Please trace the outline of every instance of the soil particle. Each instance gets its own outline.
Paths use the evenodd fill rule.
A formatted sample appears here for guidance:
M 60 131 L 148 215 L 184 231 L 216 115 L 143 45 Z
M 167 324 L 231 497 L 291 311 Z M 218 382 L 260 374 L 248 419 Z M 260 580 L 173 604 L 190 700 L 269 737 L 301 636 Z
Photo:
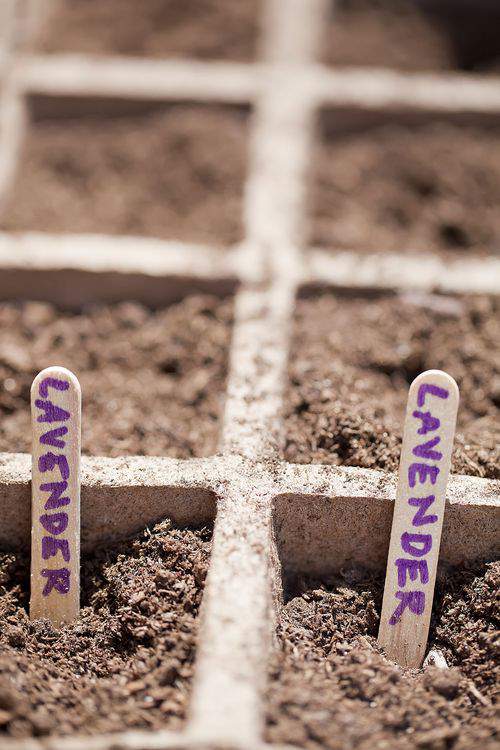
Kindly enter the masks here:
M 1 230 L 144 235 L 180 241 L 227 245 L 237 242 L 242 237 L 241 206 L 246 164 L 246 113 L 234 108 L 174 105 L 163 111 L 133 116 L 55 120 L 43 120 L 33 123 L 25 145 L 20 167 L 0 223 Z
M 500 565 L 496 563 L 448 572 L 438 582 L 429 645 L 442 650 L 451 669 L 404 670 L 386 659 L 375 642 L 383 587 L 383 578 L 354 570 L 321 581 L 304 578 L 295 579 L 289 592 L 291 598 L 282 611 L 278 627 L 278 650 L 271 664 L 267 732 L 269 741 L 293 744 L 313 750 L 328 748 L 332 750 L 402 750 L 420 748 L 428 750 L 469 750 L 473 747 L 498 748 L 500 725 L 493 701 L 498 681 L 498 589 L 500 582 Z
M 336 250 L 343 249 L 362 251 L 442 251 L 456 257 L 473 252 L 500 252 L 500 220 L 496 206 L 500 197 L 500 154 L 498 132 L 471 126 L 460 126 L 442 122 L 429 123 L 414 127 L 392 124 L 381 125 L 365 131 L 336 136 L 326 114 L 323 120 L 323 135 L 317 148 L 313 168 L 313 185 L 310 197 L 312 220 L 312 244 Z
M 53 11 L 38 40 L 38 50 L 45 52 L 74 52 L 155 57 L 180 57 L 245 61 L 255 58 L 259 27 L 260 0 L 157 0 L 91 0 L 56 0 Z
M 30 405 L 30 389 L 33 378 L 44 367 L 55 364 L 66 366 L 79 377 L 83 395 L 83 452 L 93 455 L 161 455 L 181 458 L 209 455 L 217 451 L 218 425 L 224 401 L 227 360 L 232 318 L 232 302 L 202 295 L 189 297 L 165 309 L 153 312 L 133 302 L 101 307 L 91 307 L 78 314 L 60 312 L 51 304 L 36 302 L 0 303 L 0 452 L 29 452 L 31 448 Z
M 452 466 L 452 472 L 490 478 L 500 478 L 500 436 L 498 422 L 500 375 L 499 347 L 500 341 L 500 310 L 496 299 L 488 297 L 444 297 L 436 295 L 407 294 L 374 299 L 323 294 L 318 299 L 299 299 L 289 367 L 289 383 L 285 401 L 286 439 L 285 458 L 292 463 L 319 463 L 356 466 L 394 471 L 398 466 L 405 409 L 409 384 L 421 372 L 428 369 L 444 369 L 456 379 L 460 389 L 460 403 Z
M 82 561 L 82 609 L 78 621 L 55 631 L 47 620 L 29 621 L 27 614 L 29 599 L 29 563 L 26 558 L 7 553 L 0 553 L 0 733 L 15 737 L 40 736 L 51 734 L 93 734 L 137 728 L 151 729 L 180 727 L 185 716 L 194 659 L 198 612 L 209 559 L 211 535 L 209 529 L 193 530 L 176 528 L 167 520 L 127 542 L 101 549 Z

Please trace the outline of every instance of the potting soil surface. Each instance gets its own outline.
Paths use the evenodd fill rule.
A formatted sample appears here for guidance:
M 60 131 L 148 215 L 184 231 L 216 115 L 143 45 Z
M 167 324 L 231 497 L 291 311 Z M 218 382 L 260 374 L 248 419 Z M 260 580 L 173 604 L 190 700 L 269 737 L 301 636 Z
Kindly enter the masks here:
M 452 467 L 452 472 L 500 479 L 500 439 L 498 413 L 500 405 L 500 306 L 494 297 L 451 297 L 413 292 L 376 298 L 325 293 L 314 299 L 299 299 L 297 306 L 295 327 L 289 364 L 289 382 L 285 399 L 286 442 L 285 458 L 292 463 L 320 463 L 356 466 L 395 471 L 398 466 L 408 387 L 416 376 L 426 369 L 443 369 L 456 379 L 460 389 L 460 401 Z
M 312 187 L 309 197 L 312 226 L 311 244 L 333 250 L 445 252 L 449 258 L 465 257 L 473 251 L 479 254 L 500 252 L 500 220 L 497 209 L 500 198 L 500 152 L 498 131 L 435 121 L 413 126 L 393 123 L 342 134 L 335 132 L 335 118 L 325 113 L 321 121 L 322 134 L 317 146 L 312 169 Z
M 267 739 L 313 750 L 415 750 L 470 750 L 479 746 L 485 750 L 496 750 L 499 745 L 500 726 L 495 701 L 498 685 L 498 591 L 500 583 L 500 563 L 492 563 L 444 573 L 438 581 L 428 648 L 437 648 L 444 654 L 450 669 L 431 667 L 420 670 L 404 670 L 386 659 L 376 643 L 383 586 L 383 578 L 353 570 L 346 570 L 343 575 L 324 580 L 295 578 L 288 591 L 288 601 L 281 614 L 278 626 L 279 645 L 270 667 L 271 683 L 268 690 Z
M 159 455 L 185 458 L 216 453 L 220 418 L 224 403 L 226 370 L 232 318 L 232 302 L 198 294 L 164 309 L 151 311 L 134 302 L 89 308 L 78 314 L 60 312 L 50 304 L 36 302 L 0 303 L 0 452 L 27 452 L 31 451 L 30 390 L 32 379 L 44 367 L 57 364 L 73 370 L 80 380 L 83 397 L 82 452 L 94 455 Z
M 0 553 L 0 736 L 24 737 L 54 734 L 94 734 L 138 728 L 146 729 L 179 728 L 185 716 L 195 652 L 198 613 L 209 559 L 211 534 L 209 529 L 195 530 L 177 529 L 167 520 L 125 542 L 101 549 L 82 559 L 82 610 L 76 622 L 56 630 L 45 620 L 29 621 L 29 559 L 18 554 Z
M 498 25 L 498 9 L 491 3 L 426 3 L 410 2 L 401 0 L 332 0 L 330 16 L 324 40 L 324 59 L 329 64 L 339 66 L 370 66 L 395 69 L 406 72 L 421 71 L 440 71 L 458 69 L 481 71 L 494 67 L 500 56 L 500 44 L 494 30 Z
M 164 58 L 175 57 L 245 61 L 255 58 L 259 27 L 259 0 L 149 0 L 79 0 L 56 0 L 37 43 L 40 52 L 78 52 L 92 54 L 113 54 Z
M 187 242 L 226 245 L 236 242 L 242 237 L 241 206 L 246 164 L 246 114 L 235 108 L 174 105 L 165 109 L 135 116 L 91 117 L 39 120 L 30 128 L 21 159 L 21 165 L 0 220 L 0 230 L 143 235 Z

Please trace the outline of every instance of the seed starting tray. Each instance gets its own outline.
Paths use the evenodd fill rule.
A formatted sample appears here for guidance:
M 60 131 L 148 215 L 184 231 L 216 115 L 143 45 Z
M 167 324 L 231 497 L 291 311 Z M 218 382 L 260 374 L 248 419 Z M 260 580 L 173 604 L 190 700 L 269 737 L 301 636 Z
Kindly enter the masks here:
M 183 460 L 150 457 L 82 458 L 82 544 L 87 549 L 108 538 L 119 539 L 167 515 L 181 525 L 215 521 L 212 556 L 203 602 L 197 660 L 187 723 L 182 733 L 134 731 L 105 736 L 2 740 L 3 748 L 82 750 L 220 747 L 263 748 L 265 670 L 273 643 L 273 627 L 281 596 L 281 567 L 317 575 L 341 568 L 346 562 L 385 568 L 397 476 L 375 470 L 317 465 L 293 465 L 280 460 L 284 428 L 281 415 L 295 296 L 303 285 L 356 290 L 413 290 L 500 294 L 500 257 L 445 262 L 440 255 L 328 253 L 305 248 L 305 173 L 312 142 L 314 119 L 320 107 L 364 117 L 372 111 L 390 116 L 401 111 L 500 119 L 500 86 L 497 79 L 447 74 L 410 74 L 364 69 L 330 70 L 316 63 L 320 29 L 326 17 L 327 0 L 269 0 L 265 3 L 260 61 L 250 64 L 163 61 L 54 55 L 38 57 L 15 51 L 20 19 L 24 30 L 39 22 L 40 3 L 10 0 L 2 5 L 0 131 L 0 205 L 10 187 L 27 123 L 26 104 L 29 95 L 49 97 L 55 106 L 62 97 L 231 103 L 251 106 L 252 118 L 249 171 L 245 189 L 245 241 L 229 251 L 142 238 L 33 234 L 0 235 L 0 299 L 34 298 L 77 307 L 93 299 L 108 302 L 131 299 L 162 306 L 200 289 L 221 295 L 235 292 L 235 314 L 225 408 L 219 454 L 208 458 Z M 440 559 L 448 563 L 497 557 L 500 492 L 495 481 L 454 475 L 449 482 Z M 30 455 L 0 453 L 0 543 L 5 546 L 26 544 L 30 526 Z

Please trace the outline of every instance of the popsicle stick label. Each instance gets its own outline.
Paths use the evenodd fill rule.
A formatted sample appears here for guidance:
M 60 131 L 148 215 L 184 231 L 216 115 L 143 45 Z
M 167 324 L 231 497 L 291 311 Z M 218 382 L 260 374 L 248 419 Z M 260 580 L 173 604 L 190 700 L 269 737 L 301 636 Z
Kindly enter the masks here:
M 80 599 L 80 464 L 81 442 L 81 390 L 77 377 L 64 367 L 50 367 L 40 372 L 31 387 L 32 447 L 32 518 L 30 619 L 47 618 L 56 626 L 73 621 L 78 616 Z
M 390 542 L 381 618 L 378 641 L 384 647 L 389 658 L 406 667 L 420 667 L 424 658 L 430 621 L 445 505 L 446 486 L 449 474 L 459 398 L 458 386 L 452 377 L 443 371 L 431 370 L 420 374 L 410 386 L 404 429 L 399 475 Z

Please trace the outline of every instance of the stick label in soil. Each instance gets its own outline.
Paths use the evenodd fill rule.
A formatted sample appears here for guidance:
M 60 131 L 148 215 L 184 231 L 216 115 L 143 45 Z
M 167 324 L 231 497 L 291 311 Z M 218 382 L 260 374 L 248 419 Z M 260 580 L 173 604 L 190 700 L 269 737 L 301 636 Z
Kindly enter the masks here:
M 34 379 L 31 390 L 32 446 L 32 519 L 30 619 L 46 618 L 57 626 L 64 622 L 71 622 L 78 616 L 80 593 L 80 463 L 81 441 L 81 390 L 77 377 L 64 367 L 48 367 Z
M 458 385 L 447 373 L 437 370 L 430 370 L 419 375 L 410 386 L 404 429 L 397 493 L 394 511 L 378 641 L 385 649 L 388 657 L 405 667 L 420 667 L 425 654 L 431 613 L 445 505 L 446 486 L 449 474 L 459 397 Z

